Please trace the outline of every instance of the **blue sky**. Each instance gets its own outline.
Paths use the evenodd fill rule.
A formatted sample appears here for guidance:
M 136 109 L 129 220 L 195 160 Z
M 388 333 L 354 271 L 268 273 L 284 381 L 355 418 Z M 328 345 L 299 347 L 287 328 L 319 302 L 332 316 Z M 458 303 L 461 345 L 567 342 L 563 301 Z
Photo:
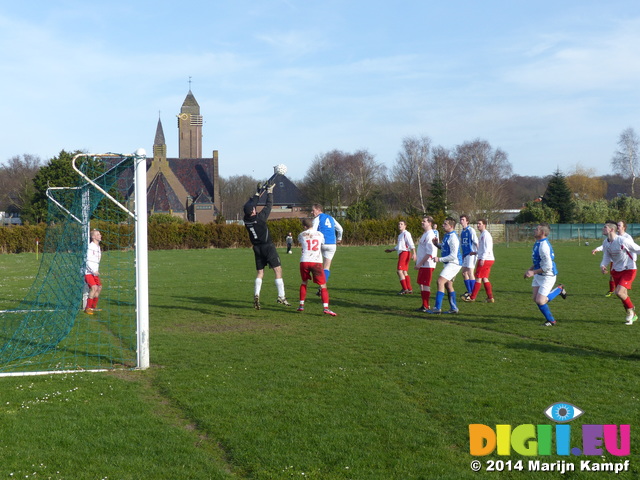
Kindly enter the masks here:
M 479 137 L 506 151 L 517 175 L 548 175 L 559 167 L 567 173 L 578 165 L 606 175 L 620 132 L 630 126 L 640 131 L 640 2 L 629 0 L 590 1 L 388 1 L 284 0 L 245 1 L 26 0 L 0 4 L 0 87 L 4 120 L 0 135 L 0 163 L 15 155 L 30 153 L 48 160 L 62 149 L 128 153 L 143 146 L 150 156 L 159 113 L 163 123 L 169 157 L 177 156 L 178 142 L 175 117 L 191 85 L 204 117 L 203 151 L 218 149 L 221 176 L 245 174 L 266 178 L 276 163 L 287 164 L 291 179 L 301 179 L 315 156 L 336 149 L 350 152 L 365 148 L 388 167 L 393 167 L 404 136 L 429 136 L 434 144 L 450 148 Z

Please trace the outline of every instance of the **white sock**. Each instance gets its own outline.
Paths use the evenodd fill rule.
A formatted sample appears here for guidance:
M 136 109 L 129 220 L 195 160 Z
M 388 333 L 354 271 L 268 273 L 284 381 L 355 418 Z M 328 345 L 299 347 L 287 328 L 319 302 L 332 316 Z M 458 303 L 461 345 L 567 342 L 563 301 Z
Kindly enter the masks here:
M 262 284 L 262 280 L 261 278 L 257 278 L 255 279 L 254 290 L 254 295 L 256 296 L 260 296 L 261 288 Z
M 278 297 L 285 297 L 285 293 L 284 282 L 282 278 L 279 278 L 275 279 L 275 284 L 277 289 L 278 295 Z

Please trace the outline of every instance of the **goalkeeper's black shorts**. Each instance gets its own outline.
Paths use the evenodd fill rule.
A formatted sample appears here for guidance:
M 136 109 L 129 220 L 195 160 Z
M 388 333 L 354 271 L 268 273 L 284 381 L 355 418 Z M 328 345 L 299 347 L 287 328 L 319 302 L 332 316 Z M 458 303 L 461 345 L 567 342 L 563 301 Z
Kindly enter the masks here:
M 263 270 L 268 264 L 270 268 L 273 268 L 281 266 L 280 258 L 273 243 L 253 245 L 254 254 L 255 256 L 256 270 Z

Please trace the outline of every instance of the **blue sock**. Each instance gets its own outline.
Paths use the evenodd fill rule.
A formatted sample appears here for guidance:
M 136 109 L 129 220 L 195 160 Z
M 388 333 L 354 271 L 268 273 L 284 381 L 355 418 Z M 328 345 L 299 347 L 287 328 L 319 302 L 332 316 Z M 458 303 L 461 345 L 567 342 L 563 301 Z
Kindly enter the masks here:
M 466 291 L 470 293 L 472 290 L 470 288 L 470 281 L 469 279 L 465 279 L 464 282 L 466 290 Z
M 444 292 L 438 291 L 436 295 L 436 298 L 434 307 L 436 310 L 441 309 L 444 296 Z
M 548 305 L 549 304 L 545 304 L 543 305 L 538 305 L 539 310 L 541 311 L 547 321 L 554 323 L 555 323 L 555 320 L 552 314 Z
M 457 305 L 456 299 L 456 295 L 455 291 L 451 291 L 453 292 L 449 292 L 448 297 L 449 302 L 451 309 L 456 310 L 458 310 Z
M 552 301 L 555 298 L 560 294 L 562 289 L 559 287 L 558 287 L 551 291 L 547 297 L 548 298 L 548 302 Z
M 324 269 L 325 279 L 327 281 L 328 281 L 330 274 L 330 270 L 326 269 Z

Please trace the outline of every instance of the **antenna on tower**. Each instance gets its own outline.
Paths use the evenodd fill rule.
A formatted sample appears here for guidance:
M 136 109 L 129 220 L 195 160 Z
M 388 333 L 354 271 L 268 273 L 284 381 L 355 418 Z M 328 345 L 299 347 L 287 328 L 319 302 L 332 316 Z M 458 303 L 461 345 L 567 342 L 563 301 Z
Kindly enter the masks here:
M 190 75 L 189 77 L 189 81 L 188 79 L 189 87 L 189 91 L 191 91 L 191 87 L 192 79 L 191 81 L 192 77 Z

